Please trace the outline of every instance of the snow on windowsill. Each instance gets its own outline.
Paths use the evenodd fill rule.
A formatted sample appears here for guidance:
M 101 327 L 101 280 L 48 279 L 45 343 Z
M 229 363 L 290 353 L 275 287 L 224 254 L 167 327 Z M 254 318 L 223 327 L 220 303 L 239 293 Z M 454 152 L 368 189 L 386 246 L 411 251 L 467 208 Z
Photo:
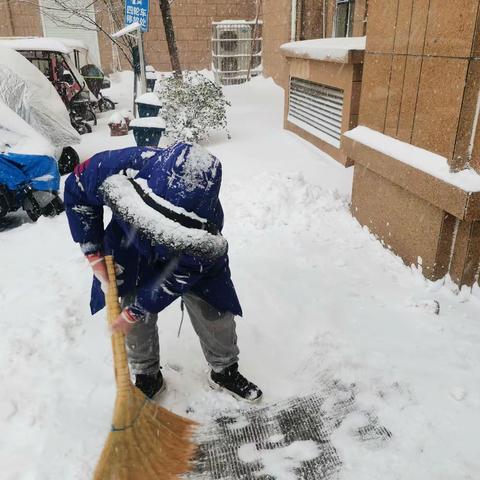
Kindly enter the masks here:
M 363 126 L 359 126 L 349 131 L 344 133 L 345 136 L 368 147 L 373 149 L 437 178 L 468 193 L 480 192 L 480 175 L 470 169 L 466 169 L 455 173 L 451 172 L 448 162 L 446 158 L 434 153 L 388 136 Z
M 329 61 L 339 63 L 348 63 L 350 51 L 365 51 L 366 37 L 348 37 L 346 38 L 329 38 L 309 40 L 292 42 L 281 45 L 280 50 L 284 55 L 321 61 Z

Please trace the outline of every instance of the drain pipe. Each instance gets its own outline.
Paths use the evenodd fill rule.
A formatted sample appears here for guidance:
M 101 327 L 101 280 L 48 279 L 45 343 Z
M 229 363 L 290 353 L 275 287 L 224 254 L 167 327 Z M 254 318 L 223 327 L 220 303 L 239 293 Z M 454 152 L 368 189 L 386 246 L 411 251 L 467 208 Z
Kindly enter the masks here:
M 296 41 L 297 29 L 297 0 L 292 0 L 291 7 L 291 42 Z
M 475 112 L 471 131 L 470 139 L 468 147 L 468 163 L 471 160 L 473 152 L 477 127 L 479 122 L 480 108 L 480 88 L 477 95 L 477 99 Z
M 322 28 L 323 38 L 326 38 L 326 6 L 327 0 L 323 0 L 322 8 L 323 6 L 322 13 L 322 19 L 323 23 Z

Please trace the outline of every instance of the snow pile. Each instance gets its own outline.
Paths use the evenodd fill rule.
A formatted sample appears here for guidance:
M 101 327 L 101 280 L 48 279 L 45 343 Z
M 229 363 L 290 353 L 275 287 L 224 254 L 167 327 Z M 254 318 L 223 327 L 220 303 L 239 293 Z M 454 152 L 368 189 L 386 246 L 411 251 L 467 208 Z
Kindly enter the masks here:
M 424 172 L 467 192 L 480 192 L 480 175 L 470 169 L 466 169 L 459 172 L 451 172 L 448 162 L 446 158 L 434 153 L 388 136 L 364 126 L 359 126 L 343 134 L 351 139 Z
M 346 199 L 342 199 L 338 193 L 328 191 L 318 185 L 309 184 L 301 172 L 285 173 L 263 173 L 251 178 L 249 183 L 247 201 L 243 198 L 228 195 L 228 202 L 236 220 L 245 227 L 260 230 L 280 229 L 288 227 L 291 232 L 303 236 L 305 232 L 319 230 L 319 235 L 330 225 L 333 229 L 336 220 L 332 218 L 331 225 L 325 223 L 332 214 L 335 218 L 340 210 L 343 214 L 348 208 Z M 246 190 L 244 186 L 236 182 L 229 185 L 229 190 L 234 189 Z M 317 222 L 322 216 L 322 223 Z
M 126 124 L 126 119 L 124 115 L 123 115 L 119 112 L 115 112 L 110 116 L 108 120 L 108 124 L 111 125 Z
M 284 55 L 289 56 L 304 58 L 321 61 L 329 61 L 339 63 L 347 63 L 350 52 L 355 51 L 365 51 L 366 37 L 348 37 L 346 38 L 329 38 L 309 40 L 291 42 L 281 45 L 280 49 Z
M 141 118 L 137 118 L 131 121 L 130 124 L 131 127 L 147 128 L 151 128 L 165 130 L 166 126 L 165 120 L 161 117 L 143 117 Z
M 131 225 L 155 244 L 165 246 L 174 252 L 180 254 L 185 253 L 205 258 L 214 259 L 223 255 L 227 250 L 227 240 L 220 235 L 213 235 L 204 230 L 185 227 L 176 222 L 165 217 L 150 207 L 146 205 L 126 176 L 118 174 L 110 177 L 102 183 L 101 190 L 106 202 L 115 214 Z
M 148 92 L 143 94 L 136 98 L 135 103 L 139 104 L 143 104 L 155 106 L 159 106 L 163 105 L 159 97 L 156 93 L 152 92 Z

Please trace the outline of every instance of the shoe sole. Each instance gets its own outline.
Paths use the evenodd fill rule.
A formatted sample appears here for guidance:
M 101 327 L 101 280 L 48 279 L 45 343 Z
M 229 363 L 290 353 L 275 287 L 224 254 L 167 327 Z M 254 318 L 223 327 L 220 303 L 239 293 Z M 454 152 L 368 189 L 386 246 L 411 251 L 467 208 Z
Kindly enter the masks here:
M 263 393 L 257 398 L 252 400 L 242 397 L 234 392 L 231 391 L 219 385 L 212 380 L 209 373 L 207 378 L 208 384 L 210 388 L 216 391 L 222 391 L 229 394 L 231 396 L 236 399 L 236 400 L 245 402 L 251 404 L 255 404 L 259 403 L 262 399 L 263 397 Z

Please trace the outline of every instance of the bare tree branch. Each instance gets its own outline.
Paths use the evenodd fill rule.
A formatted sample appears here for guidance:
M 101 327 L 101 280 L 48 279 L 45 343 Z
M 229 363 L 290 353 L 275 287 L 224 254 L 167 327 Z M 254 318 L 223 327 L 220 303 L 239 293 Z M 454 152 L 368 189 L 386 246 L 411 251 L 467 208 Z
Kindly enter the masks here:
M 63 25 L 73 29 L 99 31 L 105 35 L 108 39 L 118 47 L 130 65 L 133 67 L 131 54 L 134 43 L 127 35 L 121 39 L 115 39 L 111 35 L 97 20 L 97 15 L 106 15 L 111 18 L 116 30 L 123 28 L 123 1 L 120 1 L 118 6 L 114 5 L 114 0 L 92 0 L 86 8 L 84 4 L 77 3 L 73 0 L 50 0 L 50 5 L 41 5 L 33 0 L 20 0 L 21 2 L 29 4 L 35 7 L 45 16 L 50 19 L 57 25 Z

